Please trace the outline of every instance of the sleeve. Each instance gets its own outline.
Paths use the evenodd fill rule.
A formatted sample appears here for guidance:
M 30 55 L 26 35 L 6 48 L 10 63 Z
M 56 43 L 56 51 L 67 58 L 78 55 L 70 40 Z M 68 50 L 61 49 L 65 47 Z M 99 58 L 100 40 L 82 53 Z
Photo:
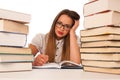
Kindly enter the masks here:
M 41 53 L 41 49 L 43 48 L 43 43 L 45 35 L 40 33 L 38 34 L 32 39 L 31 44 L 35 46 L 36 46 L 36 47 Z

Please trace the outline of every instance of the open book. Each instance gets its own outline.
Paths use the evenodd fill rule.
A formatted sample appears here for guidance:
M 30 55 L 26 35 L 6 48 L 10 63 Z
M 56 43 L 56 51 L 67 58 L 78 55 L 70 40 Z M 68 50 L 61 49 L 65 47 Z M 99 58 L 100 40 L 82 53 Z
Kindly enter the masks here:
M 78 64 L 74 62 L 70 61 L 63 61 L 59 63 L 47 63 L 41 66 L 33 66 L 33 69 L 82 69 L 83 68 L 81 64 Z

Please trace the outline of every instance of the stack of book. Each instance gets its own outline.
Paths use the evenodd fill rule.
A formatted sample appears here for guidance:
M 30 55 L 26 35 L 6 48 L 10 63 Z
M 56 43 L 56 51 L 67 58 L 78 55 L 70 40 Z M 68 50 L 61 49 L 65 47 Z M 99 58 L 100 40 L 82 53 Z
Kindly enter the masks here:
M 120 0 L 94 0 L 94 1 L 86 3 L 84 6 L 84 27 L 85 29 L 80 31 L 81 41 L 81 46 L 80 50 L 81 54 L 82 64 L 85 72 L 86 71 L 98 72 L 105 73 L 120 74 L 120 4 L 119 6 Z
M 32 66 L 33 56 L 31 52 L 31 49 L 25 47 L 27 39 L 27 36 L 29 32 L 29 28 L 28 24 L 29 24 L 31 18 L 30 14 L 27 14 L 14 11 L 2 9 L 0 9 L 0 72 L 17 71 L 21 71 L 32 70 Z

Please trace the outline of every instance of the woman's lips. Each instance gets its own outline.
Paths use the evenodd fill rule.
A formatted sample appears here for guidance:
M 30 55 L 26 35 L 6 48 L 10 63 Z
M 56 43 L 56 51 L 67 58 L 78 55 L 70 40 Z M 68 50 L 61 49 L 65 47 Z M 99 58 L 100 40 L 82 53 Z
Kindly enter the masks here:
M 63 35 L 63 32 L 58 31 L 58 34 Z

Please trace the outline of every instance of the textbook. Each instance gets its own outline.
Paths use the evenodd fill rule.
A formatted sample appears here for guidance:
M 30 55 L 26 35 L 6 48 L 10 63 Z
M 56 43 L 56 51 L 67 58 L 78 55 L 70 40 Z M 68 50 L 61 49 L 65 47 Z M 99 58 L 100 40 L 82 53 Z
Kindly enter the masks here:
M 110 68 L 120 68 L 120 61 L 109 61 L 95 60 L 82 60 L 82 65 L 85 66 L 97 67 Z
M 75 63 L 71 61 L 63 61 L 59 63 L 47 63 L 41 66 L 33 66 L 33 68 L 38 69 L 82 69 L 82 65 L 80 64 Z
M 24 24 L 29 23 L 30 23 L 31 17 L 31 15 L 29 14 L 18 12 L 10 10 L 2 9 L 0 9 L 0 17 L 1 19 L 5 19 L 14 21 L 19 22 Z
M 83 67 L 84 71 L 96 72 L 103 73 L 116 74 L 120 74 L 120 67 L 118 68 L 108 68 L 96 67 L 85 66 Z
M 108 61 L 120 61 L 120 53 L 104 53 L 100 52 L 102 53 L 81 53 L 81 59 L 86 60 L 95 60 Z
M 120 0 L 88 0 L 91 1 L 85 4 L 83 10 L 84 8 L 84 16 L 89 16 L 90 15 L 99 13 L 105 11 L 109 10 L 114 11 L 119 11 L 120 13 L 120 4 L 119 6 Z M 95 8 L 96 7 L 98 8 Z
M 120 40 L 118 41 L 113 41 L 107 40 L 105 41 L 95 41 L 87 42 L 83 42 L 81 43 L 81 47 L 94 47 L 92 48 L 99 47 L 120 47 Z
M 101 35 L 105 34 L 103 35 L 112 34 L 120 34 L 120 27 L 118 26 L 102 26 L 100 27 L 99 27 L 88 29 L 81 30 L 80 33 L 81 37 L 88 36 L 92 36 Z
M 120 48 L 118 47 L 107 47 L 95 48 L 85 48 L 81 47 L 80 50 L 81 53 L 120 53 Z
M 9 54 L 13 55 L 14 54 L 18 55 L 16 54 L 23 55 L 25 54 L 26 56 L 26 54 L 31 55 L 32 53 L 30 48 L 27 48 L 23 47 L 25 48 L 13 47 L 6 47 L 0 46 L 0 55 L 2 53 L 3 54 L 7 54 L 5 55 Z
M 102 26 L 108 25 L 112 25 L 119 26 L 120 24 L 119 25 L 120 21 L 120 12 L 114 11 L 107 11 L 109 12 L 105 12 L 93 15 L 86 17 L 84 17 L 84 27 L 85 29 L 90 28 Z
M 17 22 L 9 20 L 0 20 L 0 31 L 11 32 L 15 33 L 28 34 L 29 32 L 29 28 L 27 24 L 24 24 Z
M 12 63 L 16 62 L 14 63 L 19 62 L 17 63 L 22 62 L 32 62 L 34 57 L 33 56 L 32 54 L 21 54 L 23 55 L 19 54 L 11 54 L 7 53 L 9 54 L 5 53 L 7 54 L 1 53 L 0 54 L 0 63 Z
M 32 63 L 30 62 L 23 62 L 19 63 L 0 63 L 0 73 L 5 72 L 10 72 L 23 71 L 31 71 L 32 69 Z
M 108 40 L 113 41 L 120 41 L 120 35 L 118 34 L 119 35 L 113 34 L 107 34 L 105 35 L 92 36 L 87 36 L 81 37 L 81 42 L 87 42 L 100 41 L 104 41 Z
M 27 35 L 26 34 L 22 34 L 9 32 L 1 32 L 0 30 L 0 46 L 8 46 L 13 47 L 11 46 L 18 47 L 24 47 L 26 45 L 27 39 Z

